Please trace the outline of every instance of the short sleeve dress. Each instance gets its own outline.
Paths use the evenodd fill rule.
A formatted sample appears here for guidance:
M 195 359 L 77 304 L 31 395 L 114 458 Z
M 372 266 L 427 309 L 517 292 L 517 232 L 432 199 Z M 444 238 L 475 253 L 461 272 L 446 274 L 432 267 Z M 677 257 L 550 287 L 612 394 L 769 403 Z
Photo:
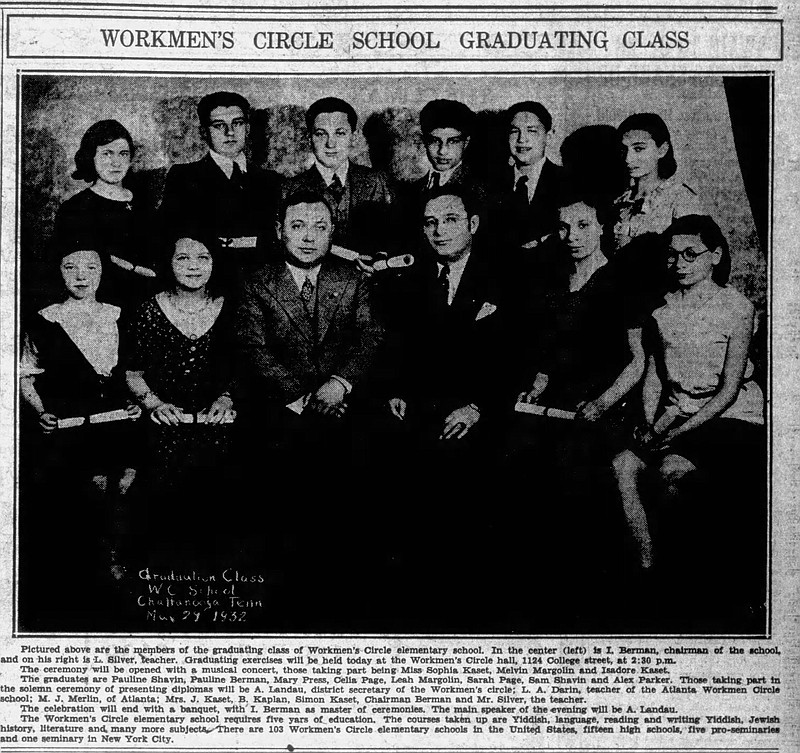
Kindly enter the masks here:
M 101 302 L 94 311 L 82 313 L 62 304 L 53 304 L 38 312 L 27 325 L 19 374 L 23 377 L 35 377 L 35 387 L 46 411 L 60 418 L 79 418 L 124 408 L 130 402 L 122 371 L 119 367 L 119 307 Z M 89 424 L 58 429 L 46 436 L 32 426 L 26 435 L 31 441 L 24 443 L 30 452 L 47 454 L 40 462 L 60 468 L 71 468 L 70 475 L 78 473 L 95 475 L 132 464 L 134 456 L 133 445 L 134 421 L 125 420 L 106 423 Z
M 702 214 L 701 204 L 695 191 L 675 175 L 658 183 L 656 187 L 642 198 L 634 199 L 632 187 L 615 200 L 614 207 L 616 214 L 616 221 L 613 228 L 613 233 L 616 250 L 624 247 L 634 238 L 649 233 L 659 234 L 665 231 L 676 218 L 696 214 Z

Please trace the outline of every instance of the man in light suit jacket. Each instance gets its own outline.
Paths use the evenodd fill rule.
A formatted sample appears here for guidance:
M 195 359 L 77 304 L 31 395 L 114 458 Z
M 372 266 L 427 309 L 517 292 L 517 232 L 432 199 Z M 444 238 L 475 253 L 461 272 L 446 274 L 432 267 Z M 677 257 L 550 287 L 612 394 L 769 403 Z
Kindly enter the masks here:
M 239 93 L 217 92 L 202 98 L 197 106 L 201 135 L 210 148 L 205 157 L 192 163 L 173 165 L 168 172 L 162 202 L 159 210 L 162 227 L 169 238 L 187 227 L 200 227 L 207 236 L 220 239 L 224 258 L 229 259 L 234 266 L 249 271 L 263 264 L 263 255 L 257 237 L 267 234 L 271 237 L 280 198 L 281 178 L 276 172 L 261 169 L 246 158 L 245 150 L 249 130 L 250 104 Z
M 552 131 L 552 116 L 540 102 L 524 101 L 511 106 L 505 113 L 509 150 L 508 164 L 495 176 L 490 189 L 490 232 L 499 234 L 498 238 L 505 248 L 535 248 L 545 236 L 556 231 L 558 227 L 558 196 L 562 180 L 563 169 L 546 158 L 545 153 Z
M 246 282 L 238 311 L 237 333 L 242 364 L 245 410 L 252 411 L 266 432 L 279 444 L 307 433 L 303 426 L 333 427 L 346 415 L 351 393 L 358 388 L 370 368 L 382 337 L 382 328 L 374 318 L 370 298 L 370 284 L 353 263 L 329 255 L 334 232 L 333 211 L 324 196 L 304 189 L 285 197 L 276 229 L 284 257 L 272 259 Z
M 306 122 L 315 162 L 310 168 L 287 181 L 283 193 L 287 195 L 301 189 L 312 190 L 323 194 L 333 209 L 335 226 L 333 243 L 361 254 L 372 256 L 379 252 L 390 252 L 396 238 L 395 199 L 382 173 L 351 161 L 350 155 L 357 126 L 357 115 L 352 106 L 340 98 L 328 97 L 315 101 L 306 112 Z

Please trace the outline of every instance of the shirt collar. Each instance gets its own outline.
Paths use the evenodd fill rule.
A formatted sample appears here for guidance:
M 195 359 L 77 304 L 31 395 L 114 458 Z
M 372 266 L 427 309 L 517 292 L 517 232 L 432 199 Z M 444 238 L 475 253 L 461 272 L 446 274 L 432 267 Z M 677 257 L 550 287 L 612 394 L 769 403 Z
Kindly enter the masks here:
M 342 185 L 345 185 L 348 173 L 349 165 L 349 160 L 345 160 L 343 164 L 335 170 L 328 168 L 323 165 L 315 158 L 314 162 L 327 187 L 329 186 L 333 180 L 334 175 L 338 176 Z
M 217 165 L 230 180 L 233 172 L 233 166 L 234 162 L 239 165 L 242 172 L 247 172 L 246 158 L 244 152 L 240 152 L 234 159 L 219 154 L 212 150 L 209 150 L 209 153 Z
M 528 186 L 536 185 L 541 174 L 546 158 L 544 155 L 533 167 L 532 171 L 528 176 Z M 514 187 L 516 186 L 518 181 L 525 173 L 522 173 L 513 157 L 509 157 L 509 164 L 513 167 L 514 179 Z
M 307 278 L 311 280 L 312 284 L 316 287 L 321 265 L 321 263 L 312 268 L 301 268 L 286 262 L 286 265 L 290 272 L 299 290 L 301 290 L 304 282 Z
M 452 177 L 454 173 L 458 170 L 461 165 L 461 161 L 456 166 L 446 171 L 436 171 L 431 167 L 429 170 L 427 177 L 427 185 L 430 187 L 433 174 L 438 172 L 439 176 L 439 185 L 445 185 Z

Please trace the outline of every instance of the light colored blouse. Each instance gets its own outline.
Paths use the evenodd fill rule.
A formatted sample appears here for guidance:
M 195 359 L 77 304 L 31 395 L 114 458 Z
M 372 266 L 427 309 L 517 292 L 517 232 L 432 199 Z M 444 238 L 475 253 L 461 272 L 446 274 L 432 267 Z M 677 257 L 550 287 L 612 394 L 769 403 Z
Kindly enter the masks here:
M 97 308 L 91 311 L 73 306 L 58 303 L 47 307 L 38 312 L 45 320 L 59 324 L 90 364 L 97 374 L 108 377 L 118 362 L 119 336 L 117 324 L 120 314 L 120 307 L 105 303 L 99 303 Z M 32 376 L 43 373 L 35 343 L 26 337 L 23 346 L 20 370 L 21 377 Z
M 623 247 L 633 238 L 649 232 L 662 233 L 679 217 L 703 213 L 697 194 L 675 175 L 659 182 L 652 190 L 642 197 L 634 199 L 632 187 L 616 199 L 614 203 L 618 219 L 613 229 L 617 249 Z
M 666 377 L 664 396 L 669 411 L 685 418 L 693 415 L 714 396 L 720 387 L 724 364 L 732 332 L 742 320 L 752 321 L 754 307 L 748 299 L 732 287 L 718 287 L 709 284 L 698 291 L 691 291 L 686 299 L 678 292 L 665 295 L 665 304 L 653 313 L 657 327 Z M 754 368 L 748 357 L 743 384 L 734 403 L 720 417 L 737 419 L 763 425 L 764 398 L 760 388 L 752 379 Z

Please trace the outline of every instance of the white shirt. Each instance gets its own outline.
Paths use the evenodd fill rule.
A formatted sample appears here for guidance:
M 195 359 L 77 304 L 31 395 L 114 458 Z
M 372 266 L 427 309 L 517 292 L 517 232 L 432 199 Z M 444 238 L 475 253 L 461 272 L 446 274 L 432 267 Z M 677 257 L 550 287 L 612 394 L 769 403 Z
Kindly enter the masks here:
M 542 157 L 532 168 L 531 174 L 527 174 L 520 171 L 513 157 L 508 161 L 514 167 L 514 180 L 512 190 L 515 189 L 520 178 L 524 176 L 527 177 L 527 187 L 528 201 L 531 201 L 536 190 L 543 166 L 547 157 Z
M 470 256 L 470 252 L 468 252 L 460 259 L 449 264 L 448 279 L 449 283 L 448 300 L 448 305 L 452 305 L 456 293 L 468 261 Z M 444 264 L 437 262 L 438 274 L 441 274 Z
M 344 161 L 344 163 L 335 170 L 326 167 L 317 160 L 315 158 L 315 164 L 318 171 L 322 177 L 327 187 L 330 186 L 333 180 L 335 174 L 338 176 L 343 187 L 346 183 L 349 165 L 349 159 Z
M 290 272 L 297 286 L 299 291 L 302 291 L 303 284 L 306 279 L 310 279 L 311 283 L 316 287 L 321 264 L 309 269 L 298 267 L 287 262 L 286 265 Z
M 220 168 L 229 180 L 232 176 L 233 172 L 233 166 L 234 162 L 238 165 L 243 173 L 247 172 L 246 158 L 244 152 L 240 152 L 234 159 L 219 154 L 212 150 L 209 150 L 209 153 L 219 168 Z
M 300 292 L 306 279 L 310 279 L 311 283 L 316 287 L 321 265 L 321 264 L 309 269 L 302 268 L 292 265 L 287 262 L 286 264 Z M 330 377 L 341 383 L 345 390 L 345 394 L 349 394 L 352 390 L 352 384 L 343 377 L 334 374 Z M 296 407 L 290 408 L 296 412 L 300 413 L 308 400 L 309 396 L 304 396 L 290 405 Z
M 460 161 L 457 165 L 449 170 L 441 172 L 430 169 L 428 174 L 427 183 L 428 190 L 432 187 L 433 177 L 435 174 L 439 174 L 439 185 L 442 186 L 446 184 L 452 177 L 455 172 L 460 167 L 461 163 Z

